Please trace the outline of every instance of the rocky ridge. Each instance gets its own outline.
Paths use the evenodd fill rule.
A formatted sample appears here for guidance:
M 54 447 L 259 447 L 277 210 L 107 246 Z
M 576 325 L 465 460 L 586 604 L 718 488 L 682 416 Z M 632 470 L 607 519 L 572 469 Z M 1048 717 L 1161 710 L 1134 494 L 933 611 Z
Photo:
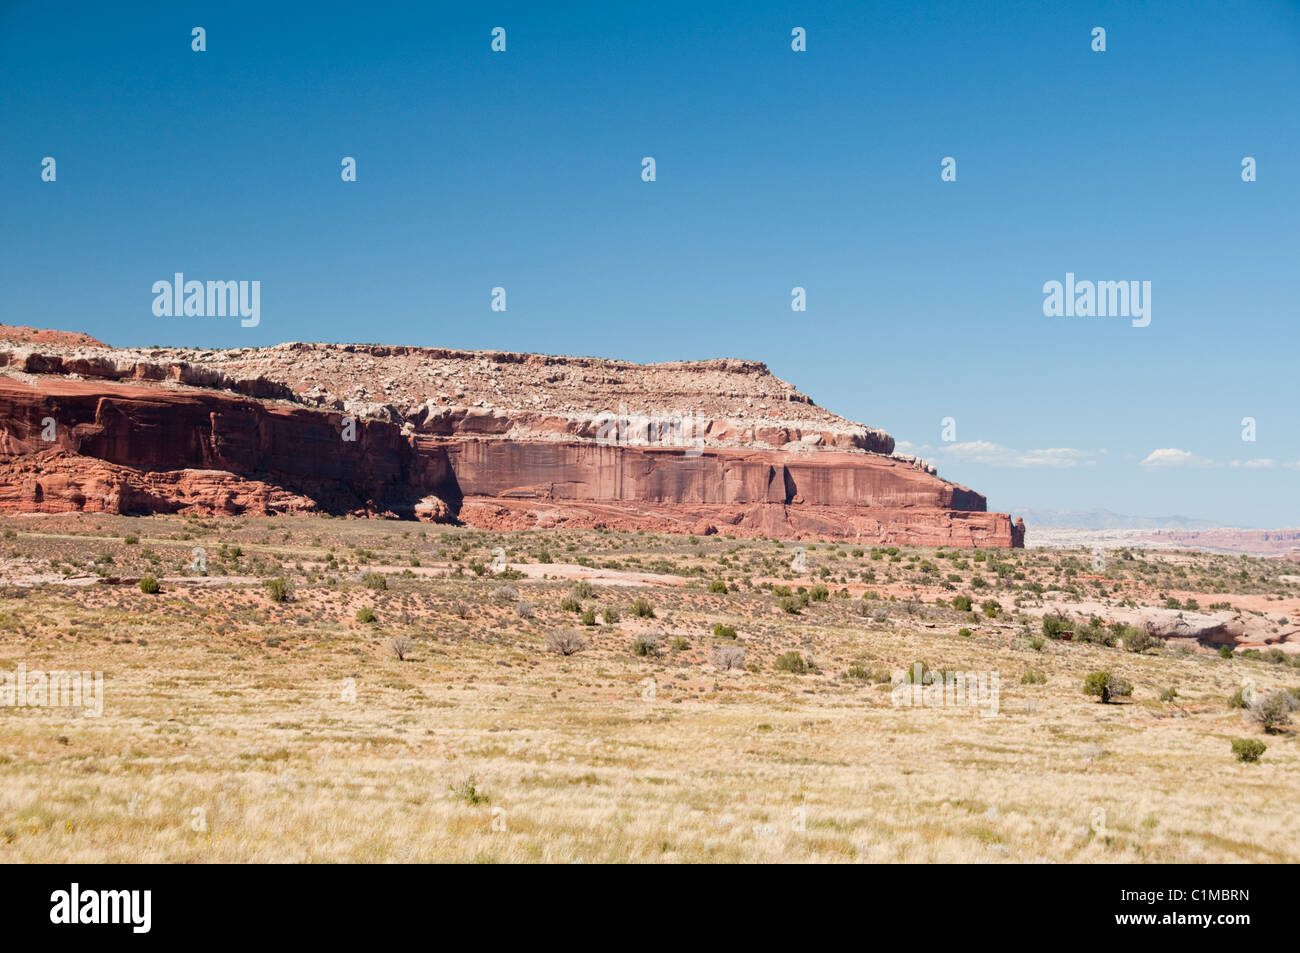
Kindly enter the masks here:
M 939 479 L 925 463 L 893 454 L 893 437 L 827 412 L 759 363 L 729 359 L 649 365 L 591 358 L 369 345 L 290 344 L 228 351 L 107 347 L 74 339 L 33 340 L 0 345 L 0 508 L 22 510 L 285 512 L 313 510 L 459 521 L 514 528 L 571 525 L 822 538 L 980 546 L 1021 545 L 1024 527 L 1003 514 L 988 514 L 982 495 Z M 340 435 L 360 427 L 361 442 Z

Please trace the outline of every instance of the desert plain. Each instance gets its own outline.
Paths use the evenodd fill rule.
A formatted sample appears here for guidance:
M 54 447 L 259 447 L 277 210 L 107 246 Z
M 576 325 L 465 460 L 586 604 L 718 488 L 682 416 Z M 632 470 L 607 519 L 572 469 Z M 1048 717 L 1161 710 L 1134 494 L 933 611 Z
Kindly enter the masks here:
M 1300 751 L 1288 716 L 1263 727 L 1246 702 L 1300 691 L 1292 633 L 1300 619 L 1300 568 L 1294 560 L 1171 550 L 943 549 L 593 530 L 485 531 L 459 526 L 304 515 L 270 517 L 9 514 L 0 519 L 0 677 L 24 670 L 102 672 L 102 706 L 0 705 L 0 859 L 11 862 L 1182 862 L 1294 862 L 1300 859 Z M 899 704 L 902 673 L 952 671 L 997 678 L 993 704 Z M 1140 624 L 1143 612 L 1244 619 L 1249 638 L 1154 637 Z M 1104 704 L 1082 688 L 1097 671 L 1132 689 Z M 1256 761 L 1239 761 L 1232 743 L 1245 738 L 1266 745 Z

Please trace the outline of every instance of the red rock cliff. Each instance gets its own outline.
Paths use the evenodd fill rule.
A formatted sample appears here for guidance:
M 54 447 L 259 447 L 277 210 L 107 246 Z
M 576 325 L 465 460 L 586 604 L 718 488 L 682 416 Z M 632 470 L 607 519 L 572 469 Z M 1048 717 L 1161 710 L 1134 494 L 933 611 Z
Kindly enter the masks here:
M 355 417 L 355 440 L 344 440 L 344 414 L 293 401 L 293 390 L 271 377 L 230 379 L 226 371 L 189 364 L 125 362 L 112 348 L 105 354 L 8 353 L 0 363 L 15 370 L 0 376 L 0 511 L 45 511 L 270 513 L 307 511 L 452 519 L 483 527 L 522 529 L 561 525 L 916 544 L 1003 547 L 1023 545 L 1023 524 L 987 511 L 982 495 L 940 479 L 918 462 L 852 448 L 873 441 L 892 448 L 892 438 L 824 413 L 812 420 L 768 425 L 718 416 L 706 422 L 700 448 L 612 445 L 595 440 L 593 420 L 565 407 L 563 418 L 500 407 L 454 411 L 410 404 L 385 408 L 379 419 Z M 753 364 L 712 362 L 706 372 L 756 374 Z M 575 421 L 552 429 L 542 418 Z

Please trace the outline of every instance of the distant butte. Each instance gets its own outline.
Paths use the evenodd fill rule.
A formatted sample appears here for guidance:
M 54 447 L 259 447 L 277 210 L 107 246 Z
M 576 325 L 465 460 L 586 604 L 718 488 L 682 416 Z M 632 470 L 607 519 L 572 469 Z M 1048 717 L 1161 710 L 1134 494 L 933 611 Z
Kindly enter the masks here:
M 0 511 L 243 514 L 311 512 L 455 522 L 490 529 L 529 529 L 565 526 L 937 546 L 1022 547 L 1024 522 L 987 510 L 984 496 L 939 478 L 926 462 L 894 453 L 893 437 L 827 412 L 758 362 L 729 359 L 644 365 L 596 358 L 393 346 L 294 343 L 232 350 L 111 348 L 84 334 L 0 326 Z

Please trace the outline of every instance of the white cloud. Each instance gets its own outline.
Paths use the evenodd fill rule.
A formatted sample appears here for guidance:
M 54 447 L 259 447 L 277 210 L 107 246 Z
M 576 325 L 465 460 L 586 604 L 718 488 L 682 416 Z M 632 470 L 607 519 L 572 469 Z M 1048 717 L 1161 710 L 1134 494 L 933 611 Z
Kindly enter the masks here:
M 1145 469 L 1177 467 L 1204 467 L 1213 465 L 1213 461 L 1184 450 L 1173 448 L 1164 448 L 1154 450 L 1138 465 Z
M 1019 450 L 983 440 L 947 444 L 931 447 L 917 447 L 907 444 L 903 452 L 1005 468 L 1031 468 L 1035 467 L 1068 468 L 1082 464 L 1094 465 L 1093 454 L 1087 451 L 1070 448 L 1054 448 Z
M 1033 468 L 1064 469 L 1078 466 L 1095 467 L 1109 452 L 1105 449 L 1091 451 L 1069 448 L 1051 448 L 1020 450 L 989 441 L 979 440 L 953 443 L 917 445 L 906 441 L 898 441 L 895 448 L 898 452 L 929 459 L 933 462 L 947 461 L 980 464 L 993 467 L 1022 469 Z M 1160 448 L 1153 451 L 1138 463 L 1145 470 L 1176 468 L 1206 468 L 1227 466 L 1235 468 L 1300 470 L 1300 461 L 1287 462 L 1269 458 L 1256 458 L 1245 460 L 1217 461 L 1179 448 Z M 1136 454 L 1128 454 L 1127 459 L 1136 459 Z
M 1051 448 L 1025 451 L 1020 458 L 1024 466 L 1072 467 L 1083 461 L 1090 465 L 1095 464 L 1088 452 L 1071 448 Z

